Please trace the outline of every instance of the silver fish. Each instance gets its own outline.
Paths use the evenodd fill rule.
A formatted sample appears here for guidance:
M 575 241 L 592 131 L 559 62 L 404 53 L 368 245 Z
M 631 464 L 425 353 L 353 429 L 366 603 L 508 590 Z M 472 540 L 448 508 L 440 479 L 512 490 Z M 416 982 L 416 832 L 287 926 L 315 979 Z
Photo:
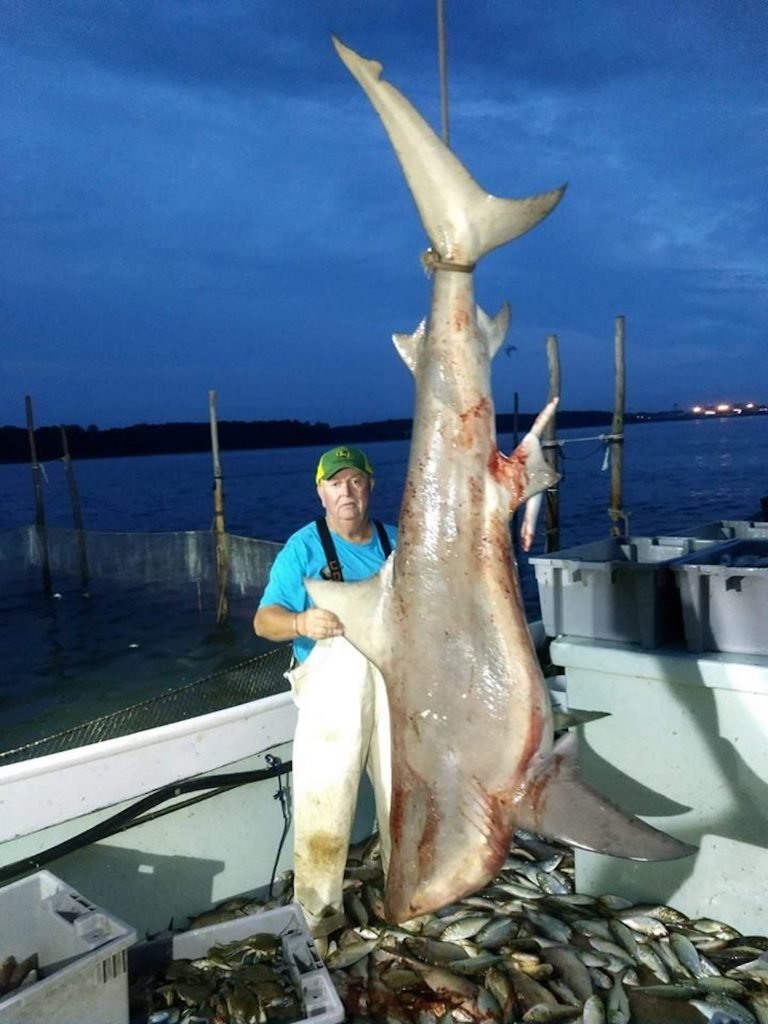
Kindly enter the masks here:
M 608 1024 L 629 1024 L 631 1017 L 629 1001 L 624 987 L 623 976 L 616 975 L 612 987 L 608 995 L 607 1006 L 607 1020 Z
M 750 978 L 763 984 L 768 986 L 768 953 L 763 953 L 754 959 L 735 967 L 731 972 L 731 977 L 745 977 Z
M 691 1005 L 695 1006 L 712 1024 L 757 1024 L 755 1016 L 745 1007 L 736 1001 L 726 996 L 708 996 L 706 1000 L 691 1000 Z
M 397 335 L 396 347 L 415 377 L 417 398 L 396 550 L 374 579 L 352 584 L 306 581 L 312 601 L 339 614 L 348 640 L 381 669 L 389 697 L 392 744 L 391 852 L 385 902 L 388 920 L 399 921 L 436 909 L 484 886 L 503 866 L 515 826 L 609 853 L 645 859 L 687 856 L 693 849 L 624 814 L 581 783 L 575 771 L 575 737 L 567 733 L 555 746 L 551 707 L 522 602 L 508 522 L 513 511 L 556 479 L 541 452 L 539 438 L 556 405 L 550 403 L 510 458 L 497 450 L 489 362 L 504 340 L 509 318 L 507 307 L 493 320 L 475 306 L 473 268 L 485 254 L 530 230 L 559 203 L 563 187 L 524 200 L 496 198 L 485 193 L 402 94 L 381 78 L 381 64 L 363 58 L 334 38 L 337 53 L 378 112 L 402 166 L 431 245 L 427 259 L 434 281 L 430 316 L 412 336 Z M 523 523 L 524 544 L 533 540 L 533 525 L 530 508 Z
M 495 949 L 503 945 L 519 931 L 519 922 L 513 917 L 500 915 L 493 918 L 476 933 L 475 942 L 484 949 Z
M 441 939 L 445 941 L 453 942 L 474 937 L 489 921 L 491 917 L 487 914 L 470 914 L 448 924 L 440 935 Z
M 750 1007 L 753 1012 L 759 1024 L 768 1024 L 768 993 L 762 992 L 756 992 L 750 994 L 748 998 Z
M 328 966 L 333 969 L 341 970 L 346 968 L 369 955 L 378 944 L 379 939 L 369 939 L 360 941 L 338 948 L 326 958 Z
M 740 938 L 741 934 L 738 930 L 722 922 L 707 918 L 700 918 L 691 922 L 691 927 L 697 931 L 723 939 L 728 941 Z
M 649 937 L 654 937 L 659 938 L 664 937 L 669 933 L 665 923 L 649 915 L 624 913 L 617 915 L 617 920 L 642 935 Z
M 549 947 L 542 951 L 542 959 L 552 964 L 582 1005 L 593 992 L 593 986 L 588 969 L 584 965 L 573 950 L 565 946 L 560 947 Z
M 644 943 L 639 943 L 637 947 L 637 958 L 640 963 L 647 968 L 661 981 L 668 984 L 671 982 L 671 975 L 667 965 L 652 947 Z
M 583 1009 L 582 1018 L 583 1024 L 605 1024 L 606 1018 L 605 1009 L 599 997 L 593 994 L 586 1002 Z

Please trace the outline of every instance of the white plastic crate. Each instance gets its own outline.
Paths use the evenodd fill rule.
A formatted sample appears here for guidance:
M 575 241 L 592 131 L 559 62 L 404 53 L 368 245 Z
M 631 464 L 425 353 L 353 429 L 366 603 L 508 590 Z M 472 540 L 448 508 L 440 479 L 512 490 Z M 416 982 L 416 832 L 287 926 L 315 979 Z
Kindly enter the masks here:
M 703 551 L 680 558 L 672 565 L 680 591 L 686 643 L 689 649 L 696 652 L 709 651 L 764 656 L 768 655 L 768 537 L 764 539 L 739 539 L 712 545 Z
M 684 554 L 711 545 L 712 541 L 679 537 L 671 538 L 629 537 L 608 539 L 530 558 L 536 574 L 543 623 L 548 636 L 568 635 L 577 637 L 639 644 L 647 649 L 666 644 L 684 644 L 680 600 L 669 563 Z
M 282 907 L 232 919 L 223 923 L 176 934 L 172 942 L 172 959 L 196 959 L 204 956 L 212 946 L 241 940 L 259 933 L 280 934 L 283 944 L 283 953 L 298 993 L 302 993 L 305 1015 L 302 1021 L 310 1021 L 314 1024 L 338 1024 L 345 1018 L 345 1011 L 328 972 L 319 955 L 300 908 L 297 904 L 288 904 Z
M 43 870 L 0 889 L 0 953 L 3 958 L 12 955 L 19 961 L 37 952 L 40 979 L 0 998 L 0 1023 L 10 1024 L 127 1024 L 129 1017 L 127 959 L 127 948 L 137 940 L 135 931 L 86 899 L 50 872 Z

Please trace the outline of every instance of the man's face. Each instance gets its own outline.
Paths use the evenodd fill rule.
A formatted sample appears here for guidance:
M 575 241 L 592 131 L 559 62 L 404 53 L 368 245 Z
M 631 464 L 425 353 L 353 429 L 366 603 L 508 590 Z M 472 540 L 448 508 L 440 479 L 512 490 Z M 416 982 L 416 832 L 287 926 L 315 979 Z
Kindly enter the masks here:
M 333 475 L 330 479 L 321 481 L 317 488 L 320 500 L 327 514 L 333 519 L 345 522 L 354 522 L 366 518 L 372 485 L 371 477 L 363 471 L 352 468 L 346 468 Z

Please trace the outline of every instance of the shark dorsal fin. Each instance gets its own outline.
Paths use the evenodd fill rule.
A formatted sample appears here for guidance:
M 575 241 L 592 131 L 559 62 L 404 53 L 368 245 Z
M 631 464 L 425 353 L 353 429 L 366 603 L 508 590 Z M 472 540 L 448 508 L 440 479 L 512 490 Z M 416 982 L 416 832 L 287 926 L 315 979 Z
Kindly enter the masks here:
M 477 322 L 480 334 L 485 338 L 488 346 L 489 357 L 493 357 L 501 346 L 508 332 L 511 315 L 511 310 L 508 302 L 504 304 L 494 318 L 485 313 L 480 306 L 476 307 Z
M 412 373 L 416 372 L 426 336 L 426 320 L 423 319 L 413 334 L 396 333 L 392 335 L 392 339 L 399 354 Z

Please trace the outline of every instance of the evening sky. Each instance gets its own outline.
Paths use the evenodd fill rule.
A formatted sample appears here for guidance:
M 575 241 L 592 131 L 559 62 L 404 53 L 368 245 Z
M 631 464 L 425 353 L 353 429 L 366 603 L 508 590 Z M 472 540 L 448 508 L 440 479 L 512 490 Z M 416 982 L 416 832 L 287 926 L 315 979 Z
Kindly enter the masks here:
M 2 0 L 0 7 L 0 321 L 0 424 L 24 424 L 24 394 L 33 396 L 37 422 L 109 425 L 207 419 L 208 389 L 216 388 L 221 419 L 298 419 L 341 424 L 411 415 L 413 381 L 391 342 L 392 331 L 413 331 L 428 307 L 430 285 L 418 261 L 427 241 L 379 118 L 332 49 L 330 34 L 384 65 L 384 74 L 441 130 L 435 0 Z M 569 182 L 562 204 L 536 230 L 484 259 L 476 274 L 478 301 L 492 313 L 507 299 L 513 307 L 513 330 L 494 363 L 494 397 L 499 411 L 510 411 L 516 389 L 524 411 L 540 407 L 547 393 L 546 336 L 559 337 L 565 409 L 611 408 L 614 317 L 626 316 L 628 408 L 636 412 L 722 399 L 768 400 L 768 222 L 765 188 L 768 165 L 767 4 L 762 0 L 445 0 L 451 146 L 482 186 L 497 195 L 525 196 Z

